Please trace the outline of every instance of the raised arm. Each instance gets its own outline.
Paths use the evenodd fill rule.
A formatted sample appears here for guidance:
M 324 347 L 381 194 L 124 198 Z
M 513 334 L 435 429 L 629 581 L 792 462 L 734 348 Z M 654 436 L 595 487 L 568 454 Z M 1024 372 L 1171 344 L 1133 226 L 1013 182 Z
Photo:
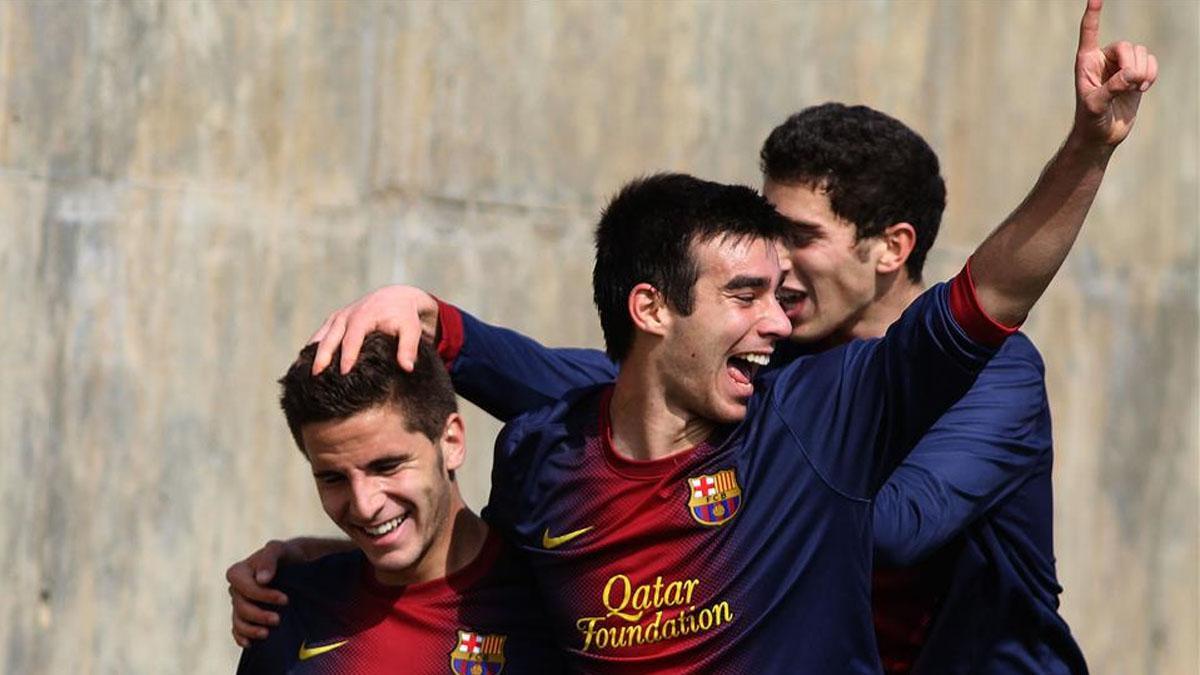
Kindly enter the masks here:
M 1081 22 L 1075 65 L 1076 106 L 1074 124 L 1065 142 L 1049 162 L 1026 200 L 981 244 L 972 257 L 970 267 L 981 309 L 998 323 L 1011 326 L 1021 323 L 1060 267 L 1075 240 L 1094 199 L 1114 149 L 1127 137 L 1134 123 L 1141 97 L 1157 79 L 1157 60 L 1144 46 L 1122 41 L 1101 48 L 1098 41 L 1102 0 L 1089 0 Z

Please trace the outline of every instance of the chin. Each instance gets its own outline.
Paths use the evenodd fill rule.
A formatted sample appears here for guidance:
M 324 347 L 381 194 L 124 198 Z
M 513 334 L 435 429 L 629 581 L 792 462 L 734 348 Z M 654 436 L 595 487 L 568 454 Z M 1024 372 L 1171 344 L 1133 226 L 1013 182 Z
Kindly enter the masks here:
M 369 562 L 377 571 L 388 575 L 405 576 L 410 572 L 416 561 L 416 557 L 405 551 L 390 551 L 382 555 L 374 556 L 368 555 Z
M 742 422 L 746 416 L 747 410 L 747 401 L 738 402 L 734 401 L 730 401 L 722 404 L 710 413 L 712 421 L 723 424 Z

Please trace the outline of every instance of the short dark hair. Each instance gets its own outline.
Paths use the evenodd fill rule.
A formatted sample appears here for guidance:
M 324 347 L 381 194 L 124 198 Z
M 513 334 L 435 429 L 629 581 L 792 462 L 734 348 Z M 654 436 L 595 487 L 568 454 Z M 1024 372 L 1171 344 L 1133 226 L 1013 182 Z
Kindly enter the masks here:
M 628 296 L 636 284 L 649 283 L 657 289 L 671 308 L 686 316 L 693 310 L 693 288 L 700 272 L 691 250 L 692 245 L 725 236 L 773 240 L 791 236 L 793 224 L 782 216 L 751 188 L 705 181 L 688 175 L 664 173 L 635 180 L 624 186 L 603 211 L 595 233 L 596 257 L 593 273 L 593 293 L 609 357 L 618 361 L 627 355 L 633 343 L 634 327 L 628 312 Z
M 315 343 L 307 345 L 279 382 L 281 389 L 280 403 L 292 435 L 300 450 L 306 454 L 300 429 L 307 424 L 345 418 L 389 403 L 399 408 L 408 431 L 423 434 L 435 443 L 441 438 L 447 418 L 458 409 L 455 394 L 446 370 L 433 347 L 421 341 L 412 373 L 402 371 L 396 360 L 398 338 L 376 331 L 367 335 L 355 364 L 349 373 L 342 374 L 336 364 L 340 361 L 340 347 L 334 354 L 332 363 L 316 376 L 310 374 L 317 347 Z
M 760 152 L 761 168 L 765 178 L 776 183 L 820 186 L 828 191 L 833 213 L 855 225 L 857 239 L 879 236 L 891 225 L 900 222 L 911 223 L 917 233 L 914 248 L 906 262 L 907 273 L 915 281 L 920 281 L 925 259 L 936 238 L 946 201 L 946 191 L 936 154 L 921 136 L 898 120 L 866 106 L 848 106 L 838 103 L 827 103 L 802 110 L 771 131 Z

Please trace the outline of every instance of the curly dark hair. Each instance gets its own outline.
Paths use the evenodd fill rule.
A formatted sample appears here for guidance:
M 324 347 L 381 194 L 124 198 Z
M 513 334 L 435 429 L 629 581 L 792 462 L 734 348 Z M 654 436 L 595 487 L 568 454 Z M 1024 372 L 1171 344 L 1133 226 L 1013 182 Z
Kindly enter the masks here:
M 396 360 L 398 338 L 376 331 L 367 335 L 355 364 L 349 373 L 343 375 L 335 365 L 331 365 L 315 376 L 310 373 L 318 344 L 307 345 L 279 382 L 281 389 L 280 403 L 297 446 L 306 454 L 300 429 L 306 424 L 346 418 L 385 404 L 393 404 L 401 411 L 407 431 L 423 434 L 436 444 L 440 439 L 448 417 L 458 409 L 455 393 L 445 368 L 433 347 L 421 341 L 413 372 L 402 371 Z M 332 364 L 340 361 L 340 348 L 334 353 Z
M 946 191 L 936 154 L 920 135 L 896 119 L 866 106 L 848 106 L 838 103 L 827 103 L 803 109 L 770 132 L 760 152 L 761 169 L 766 179 L 777 183 L 819 186 L 828 191 L 833 213 L 855 225 L 857 239 L 879 236 L 893 223 L 909 222 L 917 232 L 914 248 L 905 265 L 911 280 L 920 281 L 926 257 L 936 238 L 946 201 Z
M 608 354 L 615 361 L 623 360 L 632 346 L 634 327 L 628 312 L 628 297 L 634 286 L 644 282 L 654 286 L 672 309 L 684 315 L 690 314 L 693 308 L 693 291 L 699 272 L 691 251 L 692 243 L 702 243 L 720 237 L 794 240 L 812 233 L 807 229 L 799 230 L 751 188 L 705 181 L 688 175 L 664 173 L 635 180 L 624 186 L 603 212 L 595 233 L 596 255 L 593 277 L 594 301 L 598 311 Z

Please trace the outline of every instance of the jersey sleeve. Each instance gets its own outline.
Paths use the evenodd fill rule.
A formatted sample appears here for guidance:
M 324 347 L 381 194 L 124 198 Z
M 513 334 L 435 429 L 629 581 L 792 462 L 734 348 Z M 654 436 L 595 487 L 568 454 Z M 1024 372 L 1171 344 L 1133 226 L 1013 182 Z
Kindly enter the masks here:
M 891 566 L 905 566 L 917 563 L 946 544 L 1025 483 L 1051 460 L 1051 433 L 1043 365 L 1032 343 L 1022 336 L 1011 339 L 981 373 L 969 392 L 935 423 L 877 493 L 874 505 L 874 537 L 877 562 Z
M 531 495 L 520 487 L 531 468 L 534 440 L 529 438 L 529 429 L 537 429 L 537 422 L 530 423 L 530 417 L 540 417 L 544 408 L 534 413 L 521 415 L 505 424 L 497 436 L 495 442 L 489 495 L 487 503 L 481 511 L 481 517 L 492 526 L 519 540 L 525 533 L 519 532 L 516 514 L 521 513 Z
M 438 350 L 449 370 L 457 393 L 502 421 L 508 421 L 520 414 L 543 407 L 560 399 L 570 391 L 615 380 L 617 367 L 603 352 L 591 349 L 549 348 L 517 332 L 488 324 L 439 299 L 439 333 Z
M 835 490 L 853 498 L 869 498 L 941 414 L 966 393 L 981 370 L 1013 328 L 1000 326 L 983 314 L 974 293 L 967 266 L 952 282 L 935 285 L 916 299 L 881 339 L 857 341 L 798 361 L 782 369 L 773 386 L 771 403 L 825 482 Z

